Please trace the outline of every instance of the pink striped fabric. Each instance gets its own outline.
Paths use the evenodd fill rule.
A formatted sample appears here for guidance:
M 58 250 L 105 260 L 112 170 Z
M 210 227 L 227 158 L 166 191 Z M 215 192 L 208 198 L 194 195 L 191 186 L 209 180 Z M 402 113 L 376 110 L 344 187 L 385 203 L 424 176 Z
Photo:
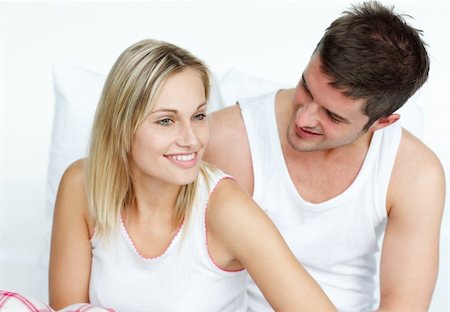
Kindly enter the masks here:
M 0 290 L 0 312 L 57 312 L 49 306 L 33 298 L 26 296 L 13 292 L 2 290 Z M 58 312 L 116 312 L 112 309 L 100 307 L 85 303 L 76 303 L 57 311 Z
M 104 308 L 84 303 L 80 303 L 78 304 L 74 304 L 67 307 L 63 309 L 58 311 L 59 312 L 115 312 L 115 310 L 108 308 Z
M 3 312 L 55 312 L 48 305 L 44 304 L 39 301 L 29 297 L 26 297 L 17 293 L 8 291 L 0 290 L 0 311 Z

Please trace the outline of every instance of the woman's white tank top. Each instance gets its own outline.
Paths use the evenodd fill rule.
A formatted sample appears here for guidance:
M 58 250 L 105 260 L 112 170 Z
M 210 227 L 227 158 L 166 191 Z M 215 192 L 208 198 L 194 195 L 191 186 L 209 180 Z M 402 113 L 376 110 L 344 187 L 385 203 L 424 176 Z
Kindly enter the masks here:
M 92 263 L 89 293 L 91 303 L 97 305 L 114 309 L 120 312 L 185 311 L 196 312 L 229 311 L 229 312 L 246 311 L 246 289 L 248 277 L 246 270 L 234 272 L 225 271 L 217 267 L 209 256 L 207 247 L 205 213 L 209 199 L 217 184 L 227 176 L 219 170 L 215 171 L 209 170 L 210 175 L 209 182 L 200 174 L 189 226 L 183 225 L 173 239 L 166 251 L 158 257 L 149 259 L 142 257 L 137 250 L 128 234 L 123 222 L 119 219 L 118 230 L 115 237 L 109 245 L 105 245 L 94 235 L 91 241 L 92 245 Z

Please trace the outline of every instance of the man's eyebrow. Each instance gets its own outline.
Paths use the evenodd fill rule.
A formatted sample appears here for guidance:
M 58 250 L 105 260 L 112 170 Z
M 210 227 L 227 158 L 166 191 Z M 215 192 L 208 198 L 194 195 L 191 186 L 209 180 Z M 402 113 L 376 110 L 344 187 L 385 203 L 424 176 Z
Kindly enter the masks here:
M 348 119 L 328 109 L 325 109 L 329 115 L 343 123 L 350 123 Z M 312 98 L 314 98 L 313 97 L 308 87 L 303 73 L 301 79 L 301 80 L 306 93 Z
M 343 123 L 350 123 L 350 121 L 346 118 L 327 109 L 326 110 L 329 115 Z
M 304 74 L 302 74 L 301 80 L 304 88 L 306 92 L 307 92 L 310 97 L 312 97 L 312 95 L 309 89 L 305 79 Z
M 174 114 L 178 113 L 178 110 L 174 109 L 167 109 L 164 108 L 150 112 L 153 114 L 154 113 L 165 112 L 176 113 Z M 202 108 L 207 105 L 206 101 L 205 103 L 200 104 L 197 108 L 196 110 L 198 110 Z

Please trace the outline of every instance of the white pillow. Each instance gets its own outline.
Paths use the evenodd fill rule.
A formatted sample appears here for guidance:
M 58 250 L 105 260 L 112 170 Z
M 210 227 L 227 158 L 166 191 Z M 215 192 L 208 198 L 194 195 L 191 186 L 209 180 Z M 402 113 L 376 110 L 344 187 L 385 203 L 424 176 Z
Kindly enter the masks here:
M 66 65 L 57 65 L 53 67 L 55 103 L 52 133 L 47 178 L 47 206 L 49 215 L 53 215 L 53 209 L 57 190 L 62 174 L 69 164 L 80 158 L 85 157 L 90 130 L 98 101 L 104 84 L 105 76 L 96 73 L 76 66 Z
M 266 79 L 256 77 L 248 74 L 236 68 L 232 68 L 226 72 L 220 80 L 220 88 L 223 100 L 226 106 L 228 106 L 236 104 L 237 100 L 253 97 L 269 93 L 275 90 L 289 88 L 293 87 L 286 84 L 278 82 L 274 82 Z

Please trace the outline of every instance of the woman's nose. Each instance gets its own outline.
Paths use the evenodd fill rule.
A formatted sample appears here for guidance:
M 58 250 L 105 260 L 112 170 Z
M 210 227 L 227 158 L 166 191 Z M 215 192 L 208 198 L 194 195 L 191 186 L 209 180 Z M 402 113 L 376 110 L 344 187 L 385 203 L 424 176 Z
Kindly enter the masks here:
M 199 140 L 193 127 L 190 123 L 186 124 L 183 124 L 180 126 L 178 140 L 177 139 L 177 144 L 182 147 L 190 148 L 194 148 L 198 146 L 199 142 Z

